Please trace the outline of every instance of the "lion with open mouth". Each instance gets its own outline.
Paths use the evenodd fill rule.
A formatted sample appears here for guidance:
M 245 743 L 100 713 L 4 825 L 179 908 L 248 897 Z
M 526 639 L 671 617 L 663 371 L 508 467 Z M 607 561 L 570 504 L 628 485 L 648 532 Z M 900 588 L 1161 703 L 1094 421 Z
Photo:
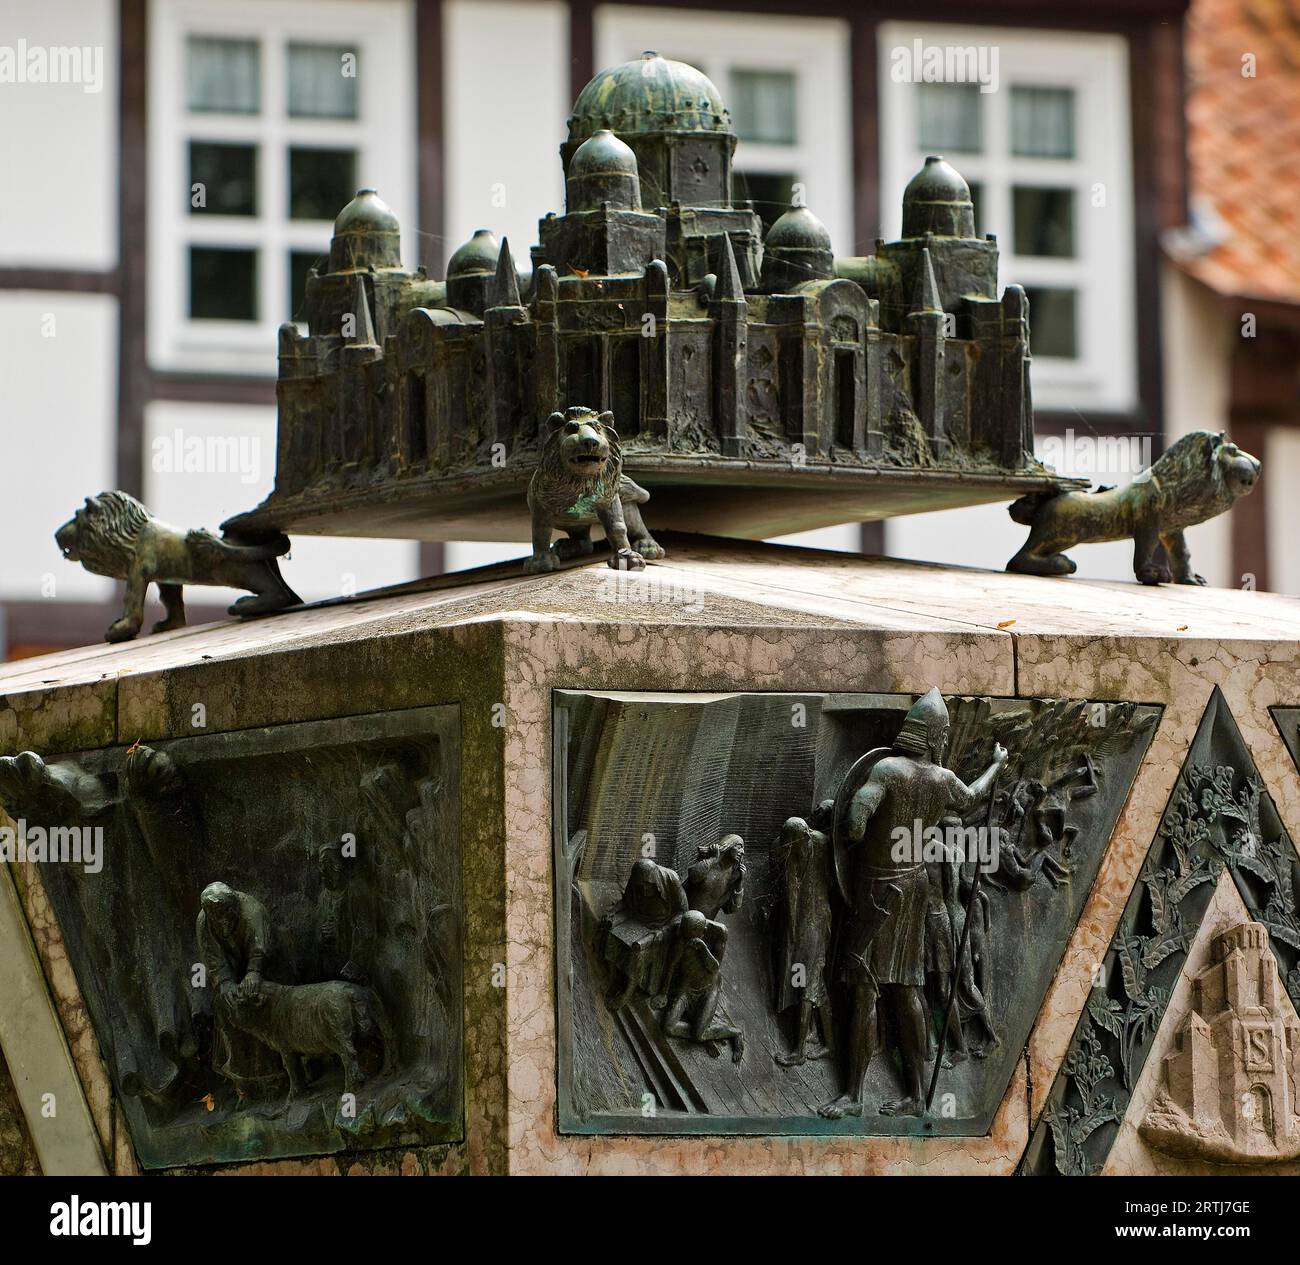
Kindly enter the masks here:
M 533 552 L 524 565 L 525 575 L 555 570 L 560 562 L 592 553 L 591 528 L 599 523 L 613 551 L 608 564 L 614 569 L 643 570 L 646 559 L 660 559 L 666 554 L 647 529 L 639 508 L 649 500 L 649 493 L 622 472 L 622 453 L 612 414 L 578 406 L 550 415 L 550 432 L 528 489 L 528 503 L 531 514 Z M 566 532 L 566 538 L 551 544 L 555 530 Z

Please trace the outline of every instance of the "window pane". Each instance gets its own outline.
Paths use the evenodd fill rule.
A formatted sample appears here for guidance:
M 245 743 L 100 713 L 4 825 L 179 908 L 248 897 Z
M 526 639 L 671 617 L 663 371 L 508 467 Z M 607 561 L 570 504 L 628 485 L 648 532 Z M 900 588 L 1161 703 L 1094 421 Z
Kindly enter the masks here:
M 357 188 L 355 151 L 348 149 L 326 149 L 291 147 L 289 153 L 289 216 L 293 219 L 325 220 L 332 221 L 353 196 Z
M 238 320 L 255 321 L 257 317 L 257 252 L 252 249 L 235 249 L 194 246 L 190 248 L 190 317 L 195 319 Z
M 788 173 L 769 173 L 753 171 L 735 172 L 736 196 L 739 202 L 752 201 L 754 210 L 758 213 L 766 231 L 791 205 L 795 175 Z
M 930 152 L 978 153 L 982 150 L 982 109 L 979 85 L 974 83 L 925 83 L 917 85 L 917 147 Z
M 1073 190 L 1016 186 L 1013 190 L 1014 249 L 1016 254 L 1030 256 L 1073 257 L 1075 253 L 1074 240 L 1074 195 Z
M 306 321 L 305 306 L 307 277 L 313 265 L 324 265 L 328 254 L 321 252 L 292 251 L 289 258 L 290 274 L 290 285 L 288 319 L 299 321 Z
M 190 147 L 191 214 L 206 214 L 256 216 L 256 177 L 257 147 L 250 145 L 234 145 L 191 141 Z
M 288 48 L 288 113 L 294 117 L 333 118 L 357 118 L 357 72 L 358 60 L 356 50 L 344 45 L 291 43 Z
M 731 109 L 735 131 L 741 139 L 764 143 L 794 144 L 797 136 L 796 103 L 796 81 L 793 73 L 781 71 L 738 70 L 731 72 Z
M 256 114 L 260 107 L 260 52 L 257 40 L 231 39 L 191 36 L 187 42 L 186 79 L 188 108 L 192 111 Z
M 1011 146 L 1013 155 L 1033 157 L 1070 158 L 1075 157 L 1074 126 L 1074 90 L 1066 88 L 1037 88 L 1014 86 L 1011 95 Z
M 1074 359 L 1078 356 L 1076 325 L 1077 292 L 1071 289 L 1025 287 L 1029 304 L 1031 353 L 1035 356 L 1048 356 Z

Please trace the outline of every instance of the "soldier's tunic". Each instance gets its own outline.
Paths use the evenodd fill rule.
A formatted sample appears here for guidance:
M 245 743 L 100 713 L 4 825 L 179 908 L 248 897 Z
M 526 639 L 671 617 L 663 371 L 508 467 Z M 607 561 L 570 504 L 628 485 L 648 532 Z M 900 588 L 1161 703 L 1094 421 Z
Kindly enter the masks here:
M 929 881 L 924 864 L 882 867 L 874 866 L 859 858 L 854 870 L 851 910 L 846 924 L 841 961 L 841 978 L 854 985 L 865 975 L 879 985 L 925 985 L 925 936 L 928 907 Z

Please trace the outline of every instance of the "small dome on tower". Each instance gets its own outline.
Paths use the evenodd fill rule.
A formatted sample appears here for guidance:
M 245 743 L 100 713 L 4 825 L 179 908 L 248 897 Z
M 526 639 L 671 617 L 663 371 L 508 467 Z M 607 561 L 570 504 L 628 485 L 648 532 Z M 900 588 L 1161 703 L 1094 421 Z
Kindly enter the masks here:
M 501 243 L 489 229 L 477 229 L 471 238 L 453 253 L 447 267 L 447 279 L 479 274 L 495 274 Z
M 569 212 L 597 209 L 605 203 L 616 209 L 639 210 L 641 206 L 637 158 L 633 150 L 607 128 L 597 131 L 574 151 L 569 163 L 566 182 L 566 201 Z
M 581 141 L 605 128 L 625 135 L 656 132 L 731 132 L 730 117 L 715 86 L 702 72 L 684 63 L 668 60 L 649 50 L 641 58 L 599 72 L 580 93 L 569 121 L 569 142 Z
M 765 238 L 761 277 L 764 288 L 770 291 L 783 291 L 805 281 L 829 279 L 834 276 L 834 261 L 830 236 L 824 224 L 805 206 L 793 206 L 775 221 Z
M 329 267 L 331 272 L 363 270 L 370 268 L 400 268 L 400 226 L 394 213 L 372 188 L 362 188 L 340 212 L 334 224 Z
M 608 129 L 600 129 L 580 145 L 574 153 L 569 165 L 568 174 L 570 178 L 593 175 L 637 175 L 638 169 L 636 157 L 633 150 Z
M 903 225 L 902 234 L 904 238 L 920 237 L 929 232 L 937 236 L 971 238 L 975 237 L 974 210 L 969 187 L 959 173 L 940 156 L 932 155 L 925 158 L 925 164 L 906 186 L 903 197 Z
M 764 240 L 765 249 L 791 249 L 831 251 L 832 247 L 829 233 L 825 226 L 806 206 L 793 206 L 775 221 Z

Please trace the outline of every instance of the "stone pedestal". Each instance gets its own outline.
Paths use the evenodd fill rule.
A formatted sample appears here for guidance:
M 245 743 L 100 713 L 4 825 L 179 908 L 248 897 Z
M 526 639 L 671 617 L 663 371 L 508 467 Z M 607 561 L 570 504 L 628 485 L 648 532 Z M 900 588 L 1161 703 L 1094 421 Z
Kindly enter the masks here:
M 1300 988 L 1294 897 L 1300 782 L 1291 752 L 1300 702 L 1300 602 L 1267 594 L 1051 580 L 669 534 L 667 560 L 635 575 L 610 571 L 600 559 L 535 579 L 498 566 L 258 621 L 193 628 L 0 668 L 0 754 L 38 753 L 0 771 L 9 826 L 103 828 L 102 864 L 17 860 L 1 876 L 22 915 L 4 937 L 29 934 L 52 1006 L 22 1026 L 9 1007 L 25 983 L 0 971 L 0 1042 L 37 1155 L 101 1153 L 110 1172 L 214 1166 L 249 1172 L 612 1172 L 983 1173 L 1095 1171 L 1105 1163 L 1157 1035 L 1217 879 L 1228 873 L 1252 918 L 1269 924 L 1280 989 Z M 898 1092 L 897 1038 L 886 1014 L 860 1117 L 826 1120 L 817 1111 L 843 1082 L 842 1056 L 789 1066 L 801 996 L 782 989 L 791 953 L 817 956 L 815 935 L 791 949 L 781 924 L 792 905 L 787 818 L 811 822 L 863 752 L 893 743 L 909 704 L 933 685 L 953 718 L 948 765 L 970 783 L 1000 741 L 1012 754 L 991 805 L 970 818 L 1002 829 L 1004 853 L 974 902 L 973 993 L 958 991 L 965 1058 L 942 1070 L 928 1117 L 883 1117 L 878 1105 Z M 694 909 L 727 934 L 712 944 L 721 979 L 713 1030 L 671 1036 L 674 983 L 691 936 L 626 884 L 639 861 L 674 871 Z M 222 1009 L 221 967 L 196 931 L 200 891 L 216 881 L 254 899 L 266 916 L 265 996 Z M 925 922 L 927 997 L 942 994 L 971 884 L 934 861 Z M 831 891 L 821 989 L 842 1034 L 842 898 Z M 1169 838 L 1202 810 L 1205 880 L 1182 892 Z M 1075 1055 L 1092 1041 L 1116 1042 L 1111 1079 L 1080 1088 Z M 743 893 L 712 873 L 709 848 L 735 833 L 743 838 Z M 30 1050 L 56 1037 L 76 1075 L 51 1088 Z M 266 1031 L 299 1050 L 305 1084 L 293 1101 Z M 45 1092 L 81 1097 L 51 1120 L 40 1115 Z M 1152 948 L 1172 906 L 1180 912 L 1174 948 Z M 245 912 L 232 958 L 248 957 L 256 917 Z M 1101 1100 L 1113 1105 L 1084 1137 L 1077 1123 Z M 1140 1030 L 1133 1029 L 1130 984 L 1148 998 Z M 694 993 L 681 1000 L 686 1031 L 703 1011 Z M 1123 969 L 1134 951 L 1150 959 L 1139 981 Z M 344 1078 L 348 1043 L 356 1049 L 357 1083 Z M 632 969 L 620 945 L 647 942 Z M 365 1021 L 377 1003 L 391 1031 Z

